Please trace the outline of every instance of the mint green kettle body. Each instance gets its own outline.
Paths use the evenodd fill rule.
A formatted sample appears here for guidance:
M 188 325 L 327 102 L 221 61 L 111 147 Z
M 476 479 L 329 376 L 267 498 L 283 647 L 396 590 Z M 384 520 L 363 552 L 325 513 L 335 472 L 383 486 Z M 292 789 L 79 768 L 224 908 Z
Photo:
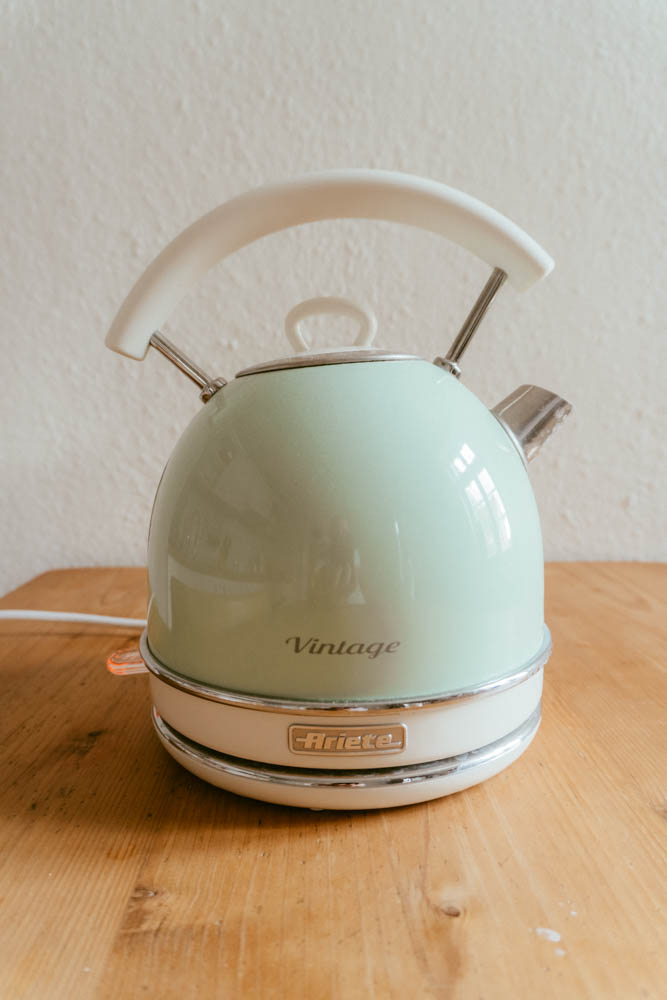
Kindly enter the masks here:
M 530 484 L 517 450 L 498 420 L 453 375 L 420 359 L 331 365 L 251 374 L 235 380 L 200 411 L 174 449 L 158 490 L 149 535 L 150 602 L 147 639 L 156 657 L 176 671 L 221 688 L 306 699 L 397 698 L 461 689 L 502 675 L 531 658 L 543 643 L 543 562 L 539 520 Z

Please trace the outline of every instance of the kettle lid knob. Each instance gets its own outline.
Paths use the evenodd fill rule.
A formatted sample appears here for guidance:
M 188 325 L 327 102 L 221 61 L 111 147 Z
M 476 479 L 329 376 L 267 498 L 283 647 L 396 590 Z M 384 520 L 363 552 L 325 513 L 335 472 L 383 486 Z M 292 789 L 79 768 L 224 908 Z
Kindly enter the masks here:
M 371 345 L 377 332 L 377 320 L 372 310 L 367 306 L 346 298 L 328 296 L 330 297 L 318 297 L 303 301 L 290 310 L 284 320 L 285 332 L 289 343 L 297 353 L 308 352 L 311 348 L 304 336 L 301 326 L 306 319 L 318 315 L 340 315 L 350 317 L 358 322 L 358 331 L 353 347 L 367 347 Z M 350 350 L 347 345 L 343 350 Z M 327 350 L 337 350 L 335 347 Z

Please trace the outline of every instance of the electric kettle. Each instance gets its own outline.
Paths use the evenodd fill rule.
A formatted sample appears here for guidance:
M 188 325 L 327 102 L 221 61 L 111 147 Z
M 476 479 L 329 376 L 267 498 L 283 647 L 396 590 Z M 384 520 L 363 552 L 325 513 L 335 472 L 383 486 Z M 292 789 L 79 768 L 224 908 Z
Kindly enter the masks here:
M 488 206 L 443 184 L 399 173 L 353 169 L 327 172 L 259 188 L 225 203 L 186 229 L 149 265 L 120 309 L 105 340 L 110 349 L 139 360 L 155 347 L 198 385 L 203 403 L 169 458 L 155 497 L 148 542 L 150 601 L 140 654 L 149 671 L 155 732 L 168 752 L 191 772 L 218 786 L 260 800 L 316 808 L 366 809 L 418 802 L 456 792 L 494 775 L 523 754 L 539 727 L 543 671 L 552 645 L 543 614 L 543 555 L 539 518 L 526 467 L 543 442 L 571 408 L 565 400 L 534 385 L 523 385 L 490 411 L 461 383 L 459 361 L 484 314 L 506 277 L 521 292 L 549 273 L 554 262 L 525 232 Z M 430 361 L 373 347 L 376 319 L 364 305 L 327 297 L 299 304 L 286 319 L 292 354 L 239 371 L 231 381 L 211 377 L 166 339 L 159 330 L 184 294 L 219 260 L 255 240 L 288 227 L 333 218 L 381 219 L 416 226 L 450 238 L 490 264 L 492 274 L 446 356 Z M 301 324 L 310 313 L 342 311 L 354 317 L 360 330 L 352 347 L 309 349 Z

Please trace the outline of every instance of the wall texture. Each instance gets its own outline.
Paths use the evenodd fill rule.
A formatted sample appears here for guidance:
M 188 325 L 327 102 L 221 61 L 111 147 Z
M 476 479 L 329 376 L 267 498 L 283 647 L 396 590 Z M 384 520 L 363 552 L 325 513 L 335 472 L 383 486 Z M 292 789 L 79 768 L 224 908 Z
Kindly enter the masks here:
M 105 330 L 133 281 L 164 244 L 196 217 L 233 195 L 265 181 L 332 166 L 379 166 L 431 176 L 478 196 L 523 225 L 558 261 L 552 277 L 523 296 L 504 289 L 465 359 L 465 382 L 491 405 L 521 382 L 534 381 L 569 397 L 577 410 L 530 469 L 542 513 L 547 557 L 566 559 L 666 559 L 665 414 L 665 270 L 664 102 L 667 7 L 662 0 L 502 0 L 100 0 L 4 0 L 0 57 L 3 115 L 0 367 L 2 482 L 0 590 L 56 565 L 142 563 L 152 498 L 170 448 L 199 404 L 191 385 L 153 351 L 143 365 L 111 354 L 102 347 Z M 433 357 L 445 349 L 488 273 L 485 265 L 438 238 L 387 223 L 328 222 L 268 238 L 215 269 L 180 307 L 165 332 L 218 374 L 229 375 L 253 361 L 283 353 L 282 317 L 298 300 L 322 293 L 363 297 L 378 311 L 380 343 Z

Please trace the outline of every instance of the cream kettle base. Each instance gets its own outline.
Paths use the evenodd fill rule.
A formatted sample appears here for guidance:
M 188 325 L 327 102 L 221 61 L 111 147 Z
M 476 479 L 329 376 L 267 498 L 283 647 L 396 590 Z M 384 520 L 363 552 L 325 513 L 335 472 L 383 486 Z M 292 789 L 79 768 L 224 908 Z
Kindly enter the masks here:
M 150 672 L 154 727 L 161 742 L 174 759 L 200 778 L 237 794 L 276 803 L 316 809 L 364 809 L 406 805 L 450 794 L 490 778 L 517 759 L 530 744 L 540 724 L 543 669 L 552 648 L 547 627 L 539 653 L 516 671 L 472 689 L 425 698 L 382 703 L 375 702 L 341 703 L 290 701 L 226 691 L 191 680 L 167 668 L 152 655 L 144 632 L 141 642 L 142 657 Z
M 361 810 L 409 805 L 445 796 L 465 789 L 492 777 L 515 761 L 529 746 L 539 727 L 541 719 L 541 701 L 525 722 L 506 736 L 478 749 L 440 760 L 406 766 L 360 770 L 283 767 L 229 756 L 196 743 L 176 731 L 153 708 L 153 723 L 159 739 L 171 756 L 193 774 L 214 785 L 239 795 L 277 804 L 321 810 Z

